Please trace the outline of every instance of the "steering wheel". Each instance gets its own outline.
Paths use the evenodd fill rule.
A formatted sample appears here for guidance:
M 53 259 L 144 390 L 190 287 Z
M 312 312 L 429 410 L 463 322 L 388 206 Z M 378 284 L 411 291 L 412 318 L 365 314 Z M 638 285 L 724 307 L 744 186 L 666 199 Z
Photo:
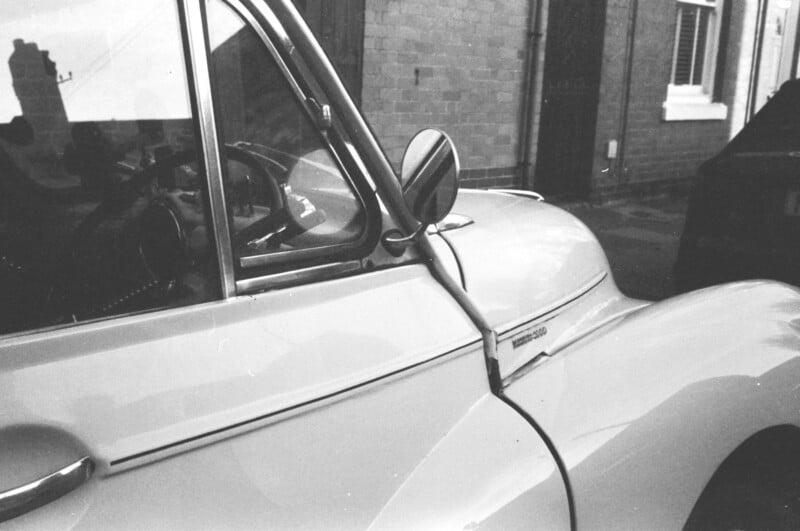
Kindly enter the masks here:
M 182 193 L 179 188 L 160 190 L 135 219 L 113 234 L 114 246 L 123 249 L 118 255 L 97 259 L 97 255 L 86 251 L 94 233 L 106 222 L 121 215 L 146 196 L 153 183 L 160 178 L 169 181 L 176 168 L 197 161 L 197 154 L 191 149 L 162 157 L 118 186 L 79 225 L 74 232 L 68 248 L 68 263 L 64 278 L 65 304 L 72 314 L 78 308 L 90 315 L 106 315 L 116 307 L 133 305 L 149 293 L 163 300 L 180 285 L 180 281 L 193 262 L 188 237 L 194 228 L 211 222 L 204 217 L 205 182 L 201 183 L 196 194 Z M 242 148 L 226 145 L 223 150 L 227 160 L 241 163 L 258 184 L 259 198 L 269 209 L 269 215 L 243 228 L 249 233 L 263 229 L 264 224 L 273 217 L 282 218 L 287 206 L 286 195 L 278 180 L 251 154 Z M 129 277 L 144 279 L 135 282 L 122 293 L 111 291 L 115 284 L 120 284 L 113 277 L 121 271 Z M 108 288 L 98 290 L 96 284 L 103 281 L 99 277 L 111 277 Z M 236 188 L 227 182 L 226 188 L 231 198 Z M 229 218 L 233 220 L 233 205 L 229 203 Z
M 142 189 L 160 176 L 180 166 L 197 161 L 197 154 L 192 150 L 185 150 L 162 158 L 146 168 L 121 185 L 118 190 L 112 193 L 90 214 L 82 222 L 76 230 L 73 240 L 81 238 L 95 229 L 104 221 L 113 214 L 131 206 L 142 194 Z M 278 211 L 283 209 L 285 204 L 283 193 L 277 179 L 273 176 L 259 163 L 257 158 L 237 146 L 226 145 L 224 151 L 227 159 L 244 164 L 256 174 L 266 186 L 268 194 L 270 211 Z

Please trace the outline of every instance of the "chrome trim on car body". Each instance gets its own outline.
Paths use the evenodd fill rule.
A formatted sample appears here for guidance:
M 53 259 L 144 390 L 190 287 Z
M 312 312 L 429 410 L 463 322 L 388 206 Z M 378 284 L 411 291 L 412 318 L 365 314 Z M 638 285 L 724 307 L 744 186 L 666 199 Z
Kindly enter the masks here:
M 0 523 L 21 515 L 53 501 L 67 494 L 87 481 L 91 476 L 95 467 L 94 462 L 87 455 L 77 461 L 44 477 L 21 486 L 0 492 Z
M 442 353 L 378 375 L 374 375 L 331 393 L 279 410 L 271 412 L 252 418 L 246 419 L 210 432 L 200 433 L 184 440 L 136 454 L 117 457 L 109 462 L 109 474 L 118 474 L 139 466 L 180 453 L 246 433 L 292 416 L 296 416 L 346 398 L 348 394 L 356 390 L 364 391 L 371 386 L 379 386 L 398 378 L 403 378 L 415 373 L 456 359 L 468 354 L 481 344 L 481 339 L 467 343 L 451 345 Z
M 355 146 L 349 141 L 345 140 L 344 142 L 345 148 L 350 156 L 351 160 L 353 161 L 361 175 L 368 185 L 370 190 L 377 195 L 377 188 L 375 182 L 372 178 L 363 161 L 360 154 Z
M 354 272 L 361 270 L 361 261 L 347 261 L 322 265 L 240 280 L 235 283 L 240 295 L 302 283 L 311 282 Z
M 582 339 L 603 328 L 646 306 L 647 302 L 640 305 L 632 305 L 620 312 L 616 313 L 565 339 L 551 344 L 547 351 L 542 352 L 507 376 L 503 378 L 502 383 L 504 389 L 509 386 L 526 375 L 541 364 Z
M 451 212 L 441 221 L 435 224 L 430 225 L 427 229 L 427 234 L 434 234 L 462 228 L 469 225 L 474 224 L 474 220 L 468 216 Z
M 208 44 L 204 22 L 205 14 L 199 1 L 182 0 L 183 9 L 185 14 L 189 56 L 198 113 L 200 139 L 203 146 L 203 163 L 206 171 L 210 210 L 214 232 L 223 299 L 235 296 L 236 291 L 233 262 L 233 257 L 227 213 L 222 182 L 222 167 L 213 105 L 208 56 Z
M 248 269 L 292 262 L 294 259 L 295 251 L 280 251 L 269 254 L 261 254 L 249 256 L 243 256 L 238 259 L 239 266 L 243 269 Z
M 534 191 L 529 190 L 507 189 L 494 189 L 489 191 L 497 193 L 503 193 L 508 195 L 512 195 L 522 197 L 526 197 L 537 201 L 544 202 L 546 201 L 544 196 Z
M 547 307 L 532 315 L 526 316 L 498 328 L 498 336 L 500 340 L 504 340 L 518 332 L 519 330 L 537 322 L 543 319 L 550 319 L 554 317 L 553 313 L 564 309 L 596 288 L 609 276 L 605 271 L 597 275 L 570 294 L 554 302 Z

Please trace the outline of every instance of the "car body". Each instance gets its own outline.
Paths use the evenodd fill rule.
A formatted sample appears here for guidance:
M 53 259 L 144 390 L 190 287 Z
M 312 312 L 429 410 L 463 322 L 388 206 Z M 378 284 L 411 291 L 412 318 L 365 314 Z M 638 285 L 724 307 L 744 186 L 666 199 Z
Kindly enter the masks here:
M 627 298 L 616 288 L 602 248 L 581 221 L 527 191 L 457 191 L 458 158 L 446 134 L 428 129 L 411 140 L 398 177 L 297 10 L 289 0 L 148 0 L 144 3 L 88 1 L 62 9 L 5 4 L 3 19 L 16 22 L 12 70 L 23 119 L 8 120 L 0 149 L 3 322 L 0 350 L 0 516 L 12 528 L 480 529 L 665 528 L 739 525 L 737 508 L 764 521 L 793 524 L 800 438 L 800 292 L 784 284 L 756 282 L 727 285 L 654 304 Z M 85 40 L 113 49 L 74 74 L 90 78 L 42 116 L 40 97 L 57 78 L 49 61 L 85 55 Z M 20 28 L 49 29 L 38 41 L 51 47 L 49 59 Z M 743 497 L 725 489 L 743 483 Z
M 797 120 L 800 110 L 800 84 L 795 80 L 786 83 L 721 152 L 700 167 L 699 178 L 691 192 L 685 226 L 675 267 L 675 274 L 679 289 L 685 290 L 727 281 L 764 278 L 800 285 L 800 250 L 796 244 L 800 235 L 800 188 Z

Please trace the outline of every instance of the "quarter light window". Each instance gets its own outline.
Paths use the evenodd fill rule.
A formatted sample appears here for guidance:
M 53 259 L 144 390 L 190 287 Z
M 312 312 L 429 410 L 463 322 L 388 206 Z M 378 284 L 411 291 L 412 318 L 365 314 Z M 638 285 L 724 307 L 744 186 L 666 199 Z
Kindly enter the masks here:
M 667 100 L 664 104 L 664 120 L 724 119 L 727 115 L 727 108 L 721 103 L 712 101 L 719 40 L 720 0 L 680 0 L 676 4 L 675 35 L 669 84 L 667 94 Z
M 205 174 L 197 163 L 197 143 L 188 89 L 177 3 L 171 0 L 109 1 L 17 0 L 0 4 L 0 94 L 0 333 L 17 332 L 199 302 L 219 297 L 219 277 L 206 214 Z
M 365 210 L 327 139 L 327 132 L 317 124 L 324 107 L 295 85 L 270 51 L 267 43 L 239 13 L 220 0 L 207 2 L 212 74 L 214 79 L 217 120 L 222 140 L 221 150 L 225 159 L 224 186 L 232 236 L 232 246 L 241 277 L 273 272 L 276 265 L 299 261 L 324 259 L 327 253 L 358 240 L 365 231 Z

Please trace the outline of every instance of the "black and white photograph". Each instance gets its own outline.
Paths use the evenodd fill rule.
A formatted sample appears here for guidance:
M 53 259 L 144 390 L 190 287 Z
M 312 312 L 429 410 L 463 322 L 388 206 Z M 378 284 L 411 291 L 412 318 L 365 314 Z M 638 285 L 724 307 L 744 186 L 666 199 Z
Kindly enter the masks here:
M 800 530 L 800 0 L 0 0 L 0 529 L 19 530 L 687 530 Z

